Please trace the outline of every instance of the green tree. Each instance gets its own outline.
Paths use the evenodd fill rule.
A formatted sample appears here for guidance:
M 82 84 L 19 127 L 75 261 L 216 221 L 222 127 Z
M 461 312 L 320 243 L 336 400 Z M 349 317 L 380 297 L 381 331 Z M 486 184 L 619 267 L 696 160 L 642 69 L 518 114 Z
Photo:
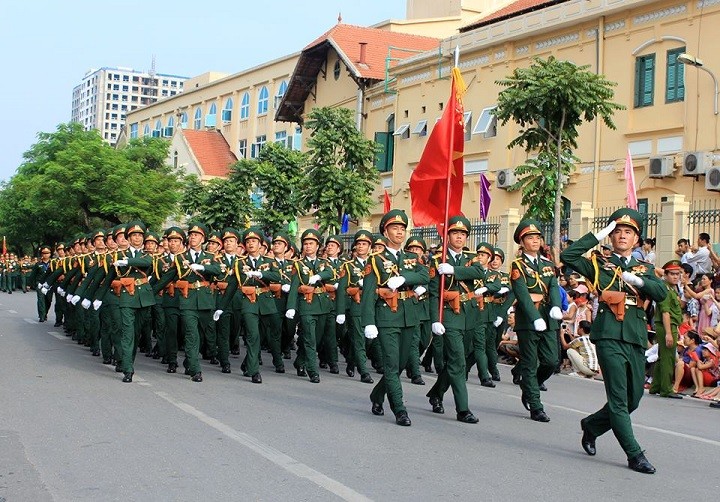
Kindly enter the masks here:
M 520 178 L 512 189 L 522 189 L 522 202 L 529 208 L 529 214 L 545 221 L 552 215 L 554 222 L 554 247 L 559 250 L 561 207 L 564 178 L 570 174 L 575 159 L 572 154 L 577 145 L 579 129 L 583 122 L 589 122 L 600 118 L 609 129 L 616 129 L 612 117 L 615 111 L 623 109 L 622 105 L 612 102 L 614 82 L 607 81 L 604 76 L 588 71 L 589 66 L 579 66 L 569 61 L 562 61 L 551 56 L 546 60 L 538 58 L 527 68 L 516 68 L 510 77 L 496 82 L 506 88 L 500 92 L 495 115 L 503 125 L 511 120 L 520 126 L 520 134 L 509 143 L 508 148 L 523 147 L 527 153 L 535 152 L 538 156 L 515 169 Z
M 375 202 L 370 196 L 379 179 L 373 163 L 378 148 L 374 141 L 365 138 L 356 128 L 352 111 L 345 108 L 316 108 L 311 111 L 305 124 L 310 133 L 308 141 L 307 164 L 300 186 L 301 209 L 308 211 L 314 210 L 314 215 L 322 231 L 337 232 L 341 226 L 343 213 L 347 213 L 356 219 L 368 215 Z
M 179 195 L 178 176 L 161 160 L 167 158 L 168 142 L 158 139 L 133 143 L 118 151 L 103 141 L 97 131 L 85 131 L 79 123 L 60 124 L 54 133 L 39 133 L 38 140 L 24 155 L 24 161 L 15 174 L 2 188 L 0 195 L 0 220 L 9 238 L 24 245 L 36 245 L 43 242 L 55 242 L 74 234 L 136 218 L 141 219 L 153 228 L 158 228 L 167 217 L 175 211 Z

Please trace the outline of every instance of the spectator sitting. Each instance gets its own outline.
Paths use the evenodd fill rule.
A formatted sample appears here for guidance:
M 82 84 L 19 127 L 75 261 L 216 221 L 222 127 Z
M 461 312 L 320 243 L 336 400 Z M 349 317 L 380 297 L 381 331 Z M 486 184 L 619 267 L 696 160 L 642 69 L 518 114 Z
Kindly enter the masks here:
M 691 368 L 695 389 L 693 396 L 699 398 L 704 393 L 705 387 L 715 386 L 720 376 L 720 370 L 718 367 L 718 350 L 712 343 L 707 342 L 702 345 L 702 356 L 694 368 Z
M 515 322 L 515 318 L 514 309 L 511 307 L 507 320 L 508 326 L 506 331 L 502 336 L 498 349 L 498 353 L 505 355 L 508 359 L 508 364 L 515 364 L 520 357 L 519 352 L 517 335 L 514 330 Z
M 567 321 L 567 331 L 571 338 L 576 338 L 577 328 L 580 322 L 584 320 L 588 321 L 592 321 L 592 311 L 591 307 L 588 303 L 589 290 L 584 284 L 580 284 L 568 293 L 572 301 L 568 306 L 567 312 L 563 315 L 563 320 Z
M 673 387 L 673 392 L 678 393 L 694 385 L 691 368 L 694 368 L 702 356 L 701 339 L 696 330 L 691 330 L 677 342 L 680 353 L 675 366 L 675 377 Z
M 566 346 L 567 354 L 572 366 L 574 372 L 569 374 L 572 376 L 582 376 L 590 379 L 599 373 L 599 368 L 595 346 L 590 340 L 589 334 L 591 329 L 591 322 L 584 320 L 579 322 L 578 327 L 576 332 L 578 336 Z

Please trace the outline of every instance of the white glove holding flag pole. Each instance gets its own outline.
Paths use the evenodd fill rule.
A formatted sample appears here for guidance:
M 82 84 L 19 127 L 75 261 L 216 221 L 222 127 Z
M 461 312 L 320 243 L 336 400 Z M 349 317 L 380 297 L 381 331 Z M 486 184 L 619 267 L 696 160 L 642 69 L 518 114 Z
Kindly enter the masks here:
M 378 335 L 378 330 L 376 326 L 374 325 L 366 325 L 364 329 L 364 334 L 365 338 L 370 339 L 375 339 Z
M 283 284 L 281 287 L 281 291 L 285 293 L 288 293 L 290 290 L 290 284 Z
M 389 278 L 386 284 L 388 288 L 389 288 L 394 291 L 405 283 L 405 278 L 401 276 L 394 276 Z
M 547 330 L 547 326 L 545 321 L 541 318 L 535 320 L 533 324 L 534 328 L 534 330 L 539 332 L 543 332 Z
M 612 233 L 616 226 L 616 222 L 615 221 L 611 221 L 609 225 L 607 226 L 602 230 L 594 234 L 595 238 L 600 242 L 601 242 Z
M 451 265 L 447 263 L 440 263 L 437 268 L 438 273 L 444 275 L 453 275 L 454 273 L 454 267 Z
M 217 309 L 213 314 L 213 321 L 218 321 L 223 313 L 223 310 Z
M 622 279 L 627 283 L 633 286 L 638 287 L 644 287 L 644 280 L 640 277 L 629 272 L 625 271 L 626 272 L 622 272 Z
M 336 323 L 340 325 L 342 325 L 345 323 L 346 319 L 346 318 L 345 314 L 340 314 L 336 316 Z
M 82 306 L 85 310 L 89 310 L 92 305 L 92 302 L 88 299 L 84 299 L 81 304 Z
M 189 268 L 193 270 L 195 272 L 201 272 L 205 270 L 205 268 L 203 265 L 195 263 L 191 263 Z
M 128 260 L 126 259 L 121 259 L 114 262 L 113 261 L 113 266 L 118 267 L 126 267 L 128 264 Z
M 101 307 L 103 303 L 101 300 L 96 300 L 93 302 L 93 306 L 94 310 L 99 310 Z
M 555 306 L 551 308 L 549 312 L 549 316 L 553 319 L 558 320 L 560 320 L 564 317 L 560 308 L 556 306 Z
M 321 279 L 322 278 L 318 275 L 316 274 L 309 277 L 308 282 L 309 285 L 313 285 L 320 281 Z
M 438 336 L 441 336 L 445 334 L 445 329 L 444 325 L 440 322 L 434 322 L 431 327 L 432 331 L 432 333 Z
M 295 309 L 288 309 L 285 314 L 285 317 L 289 319 L 294 319 L 296 313 Z
M 502 323 L 504 319 L 502 317 L 498 316 L 494 322 L 493 321 L 493 325 L 496 327 L 499 327 Z

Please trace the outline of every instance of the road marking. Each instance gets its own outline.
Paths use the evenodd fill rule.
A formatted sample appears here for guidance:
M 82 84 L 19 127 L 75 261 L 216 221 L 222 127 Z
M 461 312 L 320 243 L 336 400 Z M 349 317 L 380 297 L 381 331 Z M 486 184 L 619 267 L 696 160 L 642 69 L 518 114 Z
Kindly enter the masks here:
M 346 501 L 370 501 L 372 500 L 354 490 L 298 461 L 278 450 L 245 433 L 240 432 L 184 402 L 178 401 L 164 392 L 157 391 L 154 393 L 179 409 L 194 417 L 209 426 L 289 472 L 300 478 L 306 479 Z
M 65 340 L 66 338 L 66 337 L 59 333 L 54 331 L 48 331 L 48 335 L 49 334 L 57 339 L 61 340 Z
M 32 324 L 39 324 L 38 321 L 37 321 L 27 318 L 22 319 L 27 323 Z
M 17 314 L 18 312 L 14 310 L 8 310 L 9 313 L 13 314 Z

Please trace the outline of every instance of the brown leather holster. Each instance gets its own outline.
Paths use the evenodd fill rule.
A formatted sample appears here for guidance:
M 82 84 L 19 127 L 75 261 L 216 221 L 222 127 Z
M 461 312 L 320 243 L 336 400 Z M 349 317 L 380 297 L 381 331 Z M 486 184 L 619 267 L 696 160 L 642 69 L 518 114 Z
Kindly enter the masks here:
M 541 293 L 529 293 L 531 300 L 537 309 L 539 309 L 544 300 L 544 295 Z
M 282 296 L 281 284 L 279 283 L 270 283 L 269 288 L 270 292 L 272 292 L 274 297 L 277 298 L 281 298 Z
M 122 284 L 120 280 L 113 280 L 111 283 L 111 287 L 113 292 L 116 296 L 120 296 L 122 287 Z
M 328 284 L 327 284 L 325 285 L 324 286 L 325 292 L 327 292 L 329 296 L 331 301 L 335 301 L 336 295 L 336 291 L 332 285 Z
M 398 292 L 391 289 L 383 287 L 379 287 L 377 290 L 378 296 L 384 300 L 390 309 L 393 313 L 397 312 L 398 308 Z
M 456 291 L 447 291 L 447 290 L 443 292 L 443 298 L 445 303 L 452 309 L 455 314 L 460 314 L 460 292 Z
M 346 289 L 348 296 L 350 296 L 355 303 L 359 304 L 361 301 L 361 291 L 360 287 L 355 286 L 351 286 Z
M 220 281 L 215 283 L 215 287 L 223 296 L 228 286 L 228 283 L 224 281 Z
M 250 302 L 251 303 L 255 303 L 257 299 L 256 288 L 257 287 L 251 286 L 241 286 L 241 290 L 242 294 L 246 296 Z
M 314 294 L 315 294 L 315 289 L 313 286 L 307 285 L 300 285 L 298 288 L 298 292 L 304 295 L 305 301 L 308 303 L 312 303 Z
M 166 289 L 170 297 L 174 297 L 175 293 L 175 285 L 174 283 L 170 283 L 166 286 L 165 290 Z
M 134 295 L 135 291 L 135 280 L 131 278 L 121 278 L 118 280 L 113 280 L 111 283 L 111 287 L 116 295 L 119 296 L 123 287 L 130 295 Z
M 615 291 L 602 291 L 600 295 L 600 301 L 606 303 L 615 316 L 616 320 L 623 321 L 625 314 L 625 305 L 626 293 Z
M 189 288 L 189 282 L 184 280 L 179 280 L 175 282 L 175 288 L 180 292 L 183 297 L 184 298 L 188 298 Z
M 483 295 L 477 295 L 475 296 L 477 303 L 478 307 L 480 311 L 483 311 L 485 307 L 485 300 Z

